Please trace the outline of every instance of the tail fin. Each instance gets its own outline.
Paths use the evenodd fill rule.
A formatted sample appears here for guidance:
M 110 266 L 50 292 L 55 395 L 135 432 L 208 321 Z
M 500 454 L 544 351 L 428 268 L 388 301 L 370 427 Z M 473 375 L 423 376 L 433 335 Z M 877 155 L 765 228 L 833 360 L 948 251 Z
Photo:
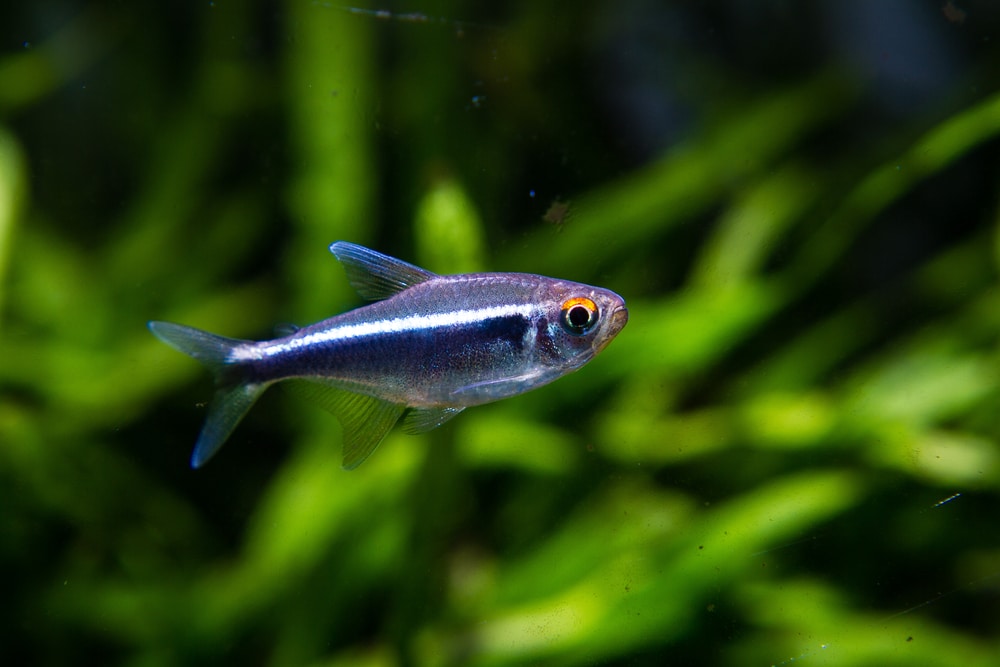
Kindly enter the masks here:
M 231 359 L 232 351 L 245 342 L 216 335 L 190 327 L 166 322 L 152 321 L 147 324 L 152 333 L 163 342 L 203 363 L 215 376 L 217 388 L 209 407 L 208 416 L 196 443 L 191 459 L 191 466 L 196 469 L 207 462 L 219 449 L 254 403 L 267 387 L 269 383 L 248 383 L 240 381 L 237 367 Z

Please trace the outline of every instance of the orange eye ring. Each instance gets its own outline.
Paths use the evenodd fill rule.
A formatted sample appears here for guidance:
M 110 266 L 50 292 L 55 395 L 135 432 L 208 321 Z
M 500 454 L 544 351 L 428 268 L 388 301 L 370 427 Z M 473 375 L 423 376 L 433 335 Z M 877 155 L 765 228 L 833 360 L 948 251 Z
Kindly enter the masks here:
M 563 302 L 561 309 L 561 324 L 566 331 L 575 335 L 583 335 L 589 332 L 596 324 L 598 320 L 598 308 L 595 302 L 587 297 L 575 297 Z

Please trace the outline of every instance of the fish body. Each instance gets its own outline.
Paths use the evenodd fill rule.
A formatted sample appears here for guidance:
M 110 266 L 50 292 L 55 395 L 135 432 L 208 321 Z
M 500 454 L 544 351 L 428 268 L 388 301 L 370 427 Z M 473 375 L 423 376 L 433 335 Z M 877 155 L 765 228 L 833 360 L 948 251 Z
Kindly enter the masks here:
M 488 273 L 442 276 L 355 244 L 337 241 L 329 249 L 344 265 L 353 287 L 374 303 L 313 324 L 276 339 L 261 342 L 233 340 L 177 324 L 150 321 L 149 328 L 159 339 L 205 363 L 216 375 L 217 390 L 191 460 L 197 468 L 217 451 L 255 400 L 269 386 L 280 381 L 292 391 L 318 402 L 339 417 L 344 431 L 344 468 L 354 468 L 366 459 L 405 412 L 404 427 L 414 433 L 437 427 L 465 408 L 516 395 L 548 383 L 583 366 L 619 333 L 629 317 L 622 298 L 609 290 L 530 274 Z

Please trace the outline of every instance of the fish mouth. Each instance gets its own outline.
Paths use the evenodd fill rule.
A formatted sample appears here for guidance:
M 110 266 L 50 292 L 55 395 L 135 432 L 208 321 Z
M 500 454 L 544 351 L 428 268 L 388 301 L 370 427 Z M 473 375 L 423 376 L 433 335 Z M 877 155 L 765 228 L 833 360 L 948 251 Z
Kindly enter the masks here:
M 609 338 L 618 334 L 624 327 L 627 324 L 629 316 L 628 310 L 624 305 L 617 308 L 611 315 L 611 321 L 608 333 Z
M 610 315 L 610 319 L 605 332 L 594 349 L 595 354 L 601 351 L 612 341 L 628 322 L 629 313 L 626 307 L 623 305 L 616 308 Z

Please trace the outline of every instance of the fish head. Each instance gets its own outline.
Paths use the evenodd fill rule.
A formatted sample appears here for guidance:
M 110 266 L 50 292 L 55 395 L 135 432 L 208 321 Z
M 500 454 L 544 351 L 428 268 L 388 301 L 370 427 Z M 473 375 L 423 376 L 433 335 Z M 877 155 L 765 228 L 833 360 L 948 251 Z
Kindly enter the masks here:
M 539 326 L 536 347 L 553 365 L 562 367 L 565 371 L 574 370 L 585 364 L 608 345 L 624 327 L 628 320 L 628 312 L 623 298 L 610 290 L 578 283 L 563 281 L 553 281 L 544 300 L 543 326 Z

